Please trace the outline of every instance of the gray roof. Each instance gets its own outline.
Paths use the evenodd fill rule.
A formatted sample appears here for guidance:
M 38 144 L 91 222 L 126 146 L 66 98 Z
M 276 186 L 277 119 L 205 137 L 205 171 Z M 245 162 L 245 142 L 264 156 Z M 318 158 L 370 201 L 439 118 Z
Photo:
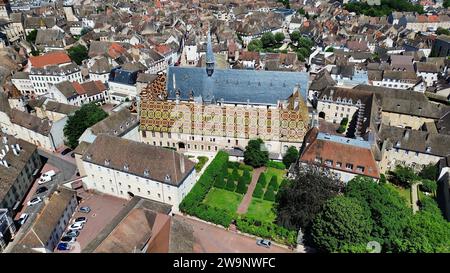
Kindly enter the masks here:
M 77 64 L 73 62 L 72 63 L 63 65 L 51 65 L 40 68 L 32 67 L 30 73 L 32 75 L 53 75 L 58 76 L 62 74 L 66 74 L 65 75 L 73 73 L 74 73 L 81 70 Z
M 433 133 L 390 126 L 386 126 L 382 125 L 379 136 L 382 141 L 389 140 L 389 148 L 396 148 L 439 156 L 446 156 L 450 154 L 450 135 L 446 135 Z
M 139 142 L 129 140 L 104 134 L 97 136 L 93 144 L 90 145 L 81 160 L 116 170 L 117 170 L 170 185 L 179 187 L 193 170 L 195 164 L 185 156 L 172 150 Z M 180 163 L 181 157 L 183 157 L 186 171 L 182 172 Z M 148 171 L 148 176 L 144 176 L 146 171 Z M 170 180 L 165 180 L 168 174 Z M 129 167 L 126 170 L 125 166 Z
M 129 110 L 125 108 L 125 109 L 114 113 L 97 123 L 91 127 L 92 133 L 96 135 L 103 134 L 109 134 L 115 136 L 120 136 L 131 130 L 133 128 L 140 122 L 136 115 L 133 115 Z
M 107 58 L 106 57 L 102 57 L 98 59 L 97 59 L 93 65 L 89 68 L 89 72 L 91 73 L 98 74 L 103 74 L 110 73 L 112 67 L 109 63 Z
M 206 102 L 223 100 L 224 102 L 235 103 L 265 104 L 272 105 L 277 104 L 278 100 L 286 100 L 293 92 L 296 85 L 299 85 L 302 97 L 305 99 L 308 86 L 309 75 L 305 72 L 256 71 L 250 70 L 215 69 L 211 77 L 208 77 L 205 68 L 191 67 L 168 67 L 167 88 L 169 95 L 169 99 L 176 99 L 176 90 L 180 90 L 180 100 L 188 100 L 192 90 L 194 97 L 201 97 Z
M 71 82 L 67 81 L 65 81 L 55 84 L 55 87 L 67 98 L 77 97 L 78 95 L 78 94 Z
M 80 108 L 80 107 L 72 105 L 61 103 L 50 100 L 49 99 L 45 105 L 45 109 L 48 111 L 59 113 L 67 115 L 73 113 Z
M 19 72 L 21 71 L 14 73 L 12 77 L 12 79 L 29 79 L 29 73 L 27 72 Z
M 359 85 L 353 88 L 356 90 L 368 91 L 380 95 L 382 102 L 382 108 L 384 112 L 391 112 L 414 116 L 427 117 L 427 118 L 438 119 L 450 111 L 450 107 L 430 102 L 423 93 L 413 91 L 374 86 L 366 85 Z
M 2 137 L 6 136 L 8 140 L 7 145 L 12 145 L 19 144 L 21 150 L 18 156 L 14 155 L 12 148 L 8 151 L 3 159 L 9 164 L 8 168 L 0 164 L 0 202 L 2 201 L 10 189 L 14 184 L 16 180 L 37 148 L 35 145 L 21 139 L 18 139 L 12 136 L 4 134 L 0 132 L 0 150 L 4 149 L 4 145 L 2 141 Z

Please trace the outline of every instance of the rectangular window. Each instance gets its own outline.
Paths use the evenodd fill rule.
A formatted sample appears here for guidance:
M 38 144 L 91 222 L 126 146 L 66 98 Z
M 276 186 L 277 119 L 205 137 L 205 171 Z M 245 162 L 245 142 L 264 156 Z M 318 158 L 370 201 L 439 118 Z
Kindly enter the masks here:
M 328 166 L 333 166 L 333 160 L 325 160 L 325 164 Z
M 363 166 L 357 166 L 357 171 L 363 173 L 365 169 Z
M 352 170 L 353 168 L 353 164 L 347 163 L 346 166 L 347 171 L 348 170 Z

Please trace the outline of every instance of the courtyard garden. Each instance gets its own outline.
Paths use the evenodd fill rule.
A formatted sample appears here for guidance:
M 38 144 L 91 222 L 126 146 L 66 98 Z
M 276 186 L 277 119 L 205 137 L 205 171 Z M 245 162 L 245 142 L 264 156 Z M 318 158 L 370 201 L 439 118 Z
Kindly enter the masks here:
M 191 191 L 185 198 L 180 205 L 180 210 L 184 213 L 192 215 L 204 220 L 227 227 L 235 220 L 237 228 L 241 231 L 289 245 L 294 245 L 297 233 L 275 224 L 276 215 L 274 208 L 277 193 L 283 180 L 283 177 L 286 171 L 283 164 L 276 167 L 268 167 L 260 176 L 257 185 L 260 190 L 261 194 L 257 196 L 253 196 L 246 212 L 242 214 L 237 213 L 238 208 L 247 192 L 254 173 L 254 168 L 248 165 L 238 162 L 232 162 L 228 160 L 228 155 L 224 152 L 220 151 L 207 167 L 202 175 Z M 265 164 L 268 166 L 275 166 L 278 164 Z

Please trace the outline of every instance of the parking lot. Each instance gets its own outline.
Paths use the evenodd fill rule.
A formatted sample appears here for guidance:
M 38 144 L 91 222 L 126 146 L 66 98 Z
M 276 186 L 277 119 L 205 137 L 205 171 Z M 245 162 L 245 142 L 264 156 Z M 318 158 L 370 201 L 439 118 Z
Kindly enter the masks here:
M 87 218 L 87 221 L 84 225 L 77 239 L 76 247 L 69 251 L 60 251 L 55 248 L 55 252 L 79 252 L 85 248 L 103 229 L 122 209 L 128 201 L 127 200 L 107 195 L 97 194 L 84 192 L 81 196 L 84 196 L 77 208 L 77 210 L 72 217 L 69 223 L 69 227 L 76 218 L 82 216 Z M 88 213 L 79 212 L 78 209 L 85 206 L 90 207 L 91 211 Z M 65 231 L 68 232 L 68 226 Z
M 256 239 L 217 227 L 216 226 L 199 221 L 180 215 L 175 215 L 174 217 L 179 220 L 192 226 L 195 241 L 193 247 L 193 252 L 198 253 L 293 253 L 289 249 L 273 245 L 269 248 L 256 245 Z

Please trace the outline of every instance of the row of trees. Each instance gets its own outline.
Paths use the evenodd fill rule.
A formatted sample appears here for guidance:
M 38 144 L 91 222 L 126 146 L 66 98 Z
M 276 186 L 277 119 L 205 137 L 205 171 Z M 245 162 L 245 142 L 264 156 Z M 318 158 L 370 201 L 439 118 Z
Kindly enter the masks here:
M 419 4 L 413 4 L 407 0 L 381 0 L 381 5 L 370 5 L 365 2 L 350 2 L 344 5 L 345 9 L 351 12 L 354 12 L 358 14 L 363 14 L 368 16 L 381 17 L 390 15 L 394 11 L 416 12 L 423 15 L 424 11 L 423 7 Z
M 255 39 L 250 42 L 247 47 L 248 51 L 269 52 L 273 52 L 282 45 L 283 40 L 284 41 L 285 37 L 283 33 L 279 32 L 278 32 L 274 34 L 271 32 L 266 32 L 268 33 L 264 33 L 260 39 Z

